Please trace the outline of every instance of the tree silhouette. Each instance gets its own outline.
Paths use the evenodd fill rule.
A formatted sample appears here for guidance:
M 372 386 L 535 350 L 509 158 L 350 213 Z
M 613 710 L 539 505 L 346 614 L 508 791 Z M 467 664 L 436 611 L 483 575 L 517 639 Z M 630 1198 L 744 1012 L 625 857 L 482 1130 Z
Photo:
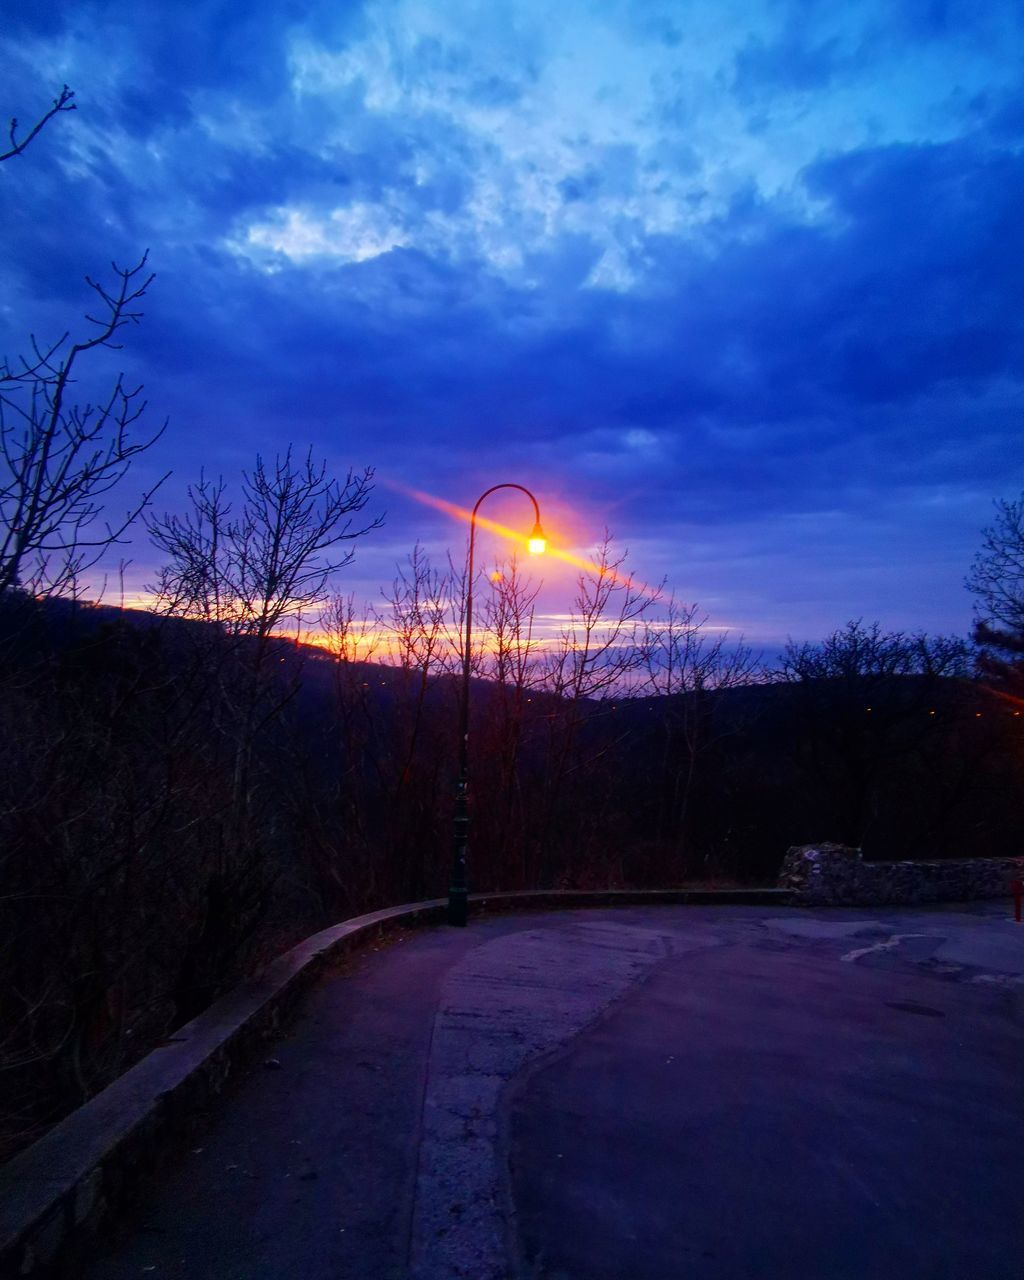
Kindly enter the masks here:
M 145 255 L 128 269 L 112 264 L 114 282 L 109 287 L 85 277 L 98 299 L 97 315 L 85 315 L 93 330 L 72 341 L 69 331 L 49 346 L 30 336 L 31 355 L 0 360 L 0 594 L 15 586 L 36 594 L 75 593 L 80 575 L 117 542 L 148 503 L 162 479 L 149 488 L 113 525 L 103 519 L 106 495 L 124 478 L 133 460 L 156 441 L 164 427 L 138 440 L 132 432 L 146 408 L 139 387 L 129 388 L 120 373 L 106 395 L 94 404 L 69 404 L 69 390 L 80 375 L 83 359 L 100 348 L 120 349 L 119 333 L 142 318 L 138 305 L 153 279 Z M 76 109 L 73 92 L 65 84 L 52 106 L 19 142 L 15 118 L 9 128 L 10 145 L 0 162 L 21 154 L 55 115 Z
M 990 678 L 999 694 L 1024 707 L 1024 494 L 1016 501 L 997 500 L 995 522 L 983 530 L 983 542 L 964 583 L 977 598 L 973 639 L 979 647 L 978 664 L 980 671 Z

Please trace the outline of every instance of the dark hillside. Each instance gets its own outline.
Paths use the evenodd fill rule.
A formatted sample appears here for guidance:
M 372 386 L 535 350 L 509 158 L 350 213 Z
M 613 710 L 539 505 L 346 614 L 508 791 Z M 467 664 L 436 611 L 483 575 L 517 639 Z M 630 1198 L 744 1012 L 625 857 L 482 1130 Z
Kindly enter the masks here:
M 284 945 L 334 920 L 382 905 L 445 894 L 451 850 L 458 676 L 373 663 L 343 662 L 288 640 L 231 637 L 212 625 L 99 606 L 9 598 L 0 614 L 0 1011 L 5 1107 L 0 1142 L 10 1150 L 99 1089 L 151 1045 Z M 934 675 L 740 685 L 653 698 L 565 699 L 527 684 L 472 683 L 470 876 L 472 889 L 675 885 L 703 881 L 771 883 L 788 845 L 827 838 L 862 846 L 868 857 L 985 855 L 1019 850 L 1024 756 L 1020 715 L 971 681 Z

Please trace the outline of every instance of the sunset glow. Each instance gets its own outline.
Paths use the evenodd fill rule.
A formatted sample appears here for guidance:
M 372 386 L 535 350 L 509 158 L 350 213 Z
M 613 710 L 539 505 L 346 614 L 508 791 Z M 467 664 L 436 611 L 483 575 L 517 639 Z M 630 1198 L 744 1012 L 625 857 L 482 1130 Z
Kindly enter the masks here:
M 0 265 L 0 350 L 16 361 L 30 339 L 87 334 L 91 292 L 81 278 L 149 250 L 155 281 L 125 341 L 125 364 L 166 431 L 132 482 L 140 490 L 170 471 L 155 503 L 177 511 L 201 470 L 234 484 L 257 455 L 311 446 L 336 475 L 351 466 L 376 469 L 373 511 L 389 520 L 344 572 L 344 590 L 373 601 L 416 541 L 443 557 L 445 526 L 424 514 L 466 515 L 435 497 L 389 503 L 384 489 L 474 496 L 505 475 L 534 479 L 548 536 L 543 605 L 564 610 L 606 525 L 638 578 L 668 584 L 760 643 L 816 636 L 861 615 L 897 628 L 962 632 L 971 619 L 962 579 L 994 497 L 1016 491 L 1022 367 L 1021 269 L 1011 245 L 1024 188 L 1020 101 L 1024 27 L 1019 3 L 890 6 L 871 0 L 836 7 L 653 1 L 639 6 L 541 5 L 379 3 L 221 6 L 175 11 L 92 0 L 85 6 L 10 5 L 0 40 L 5 119 L 29 120 L 66 78 L 77 103 L 6 167 L 0 189 L 7 250 Z M 139 523 L 102 569 L 126 560 L 126 595 L 140 602 L 160 563 Z M 505 547 L 530 553 L 528 526 L 499 505 L 480 521 Z M 53 253 L 52 210 L 73 207 Z

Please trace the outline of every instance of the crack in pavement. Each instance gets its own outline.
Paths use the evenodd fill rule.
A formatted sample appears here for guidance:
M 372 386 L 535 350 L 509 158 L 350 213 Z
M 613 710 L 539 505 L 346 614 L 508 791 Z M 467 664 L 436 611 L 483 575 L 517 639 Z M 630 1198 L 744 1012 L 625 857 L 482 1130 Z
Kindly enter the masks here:
M 878 953 L 896 950 L 904 940 L 914 938 L 937 937 L 941 940 L 942 935 L 927 933 L 903 933 L 892 935 L 889 939 L 865 947 L 852 950 L 842 955 L 841 960 L 849 963 L 854 962 L 862 957 L 872 953 Z

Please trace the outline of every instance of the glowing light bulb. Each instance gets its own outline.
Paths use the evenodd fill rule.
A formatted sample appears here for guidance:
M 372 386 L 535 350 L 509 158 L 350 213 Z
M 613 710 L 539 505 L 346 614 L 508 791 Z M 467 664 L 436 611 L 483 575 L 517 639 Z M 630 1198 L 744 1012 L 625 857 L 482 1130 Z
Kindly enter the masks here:
M 536 555 L 543 554 L 546 550 L 546 538 L 539 522 L 536 522 L 528 540 L 528 549 L 531 554 Z

